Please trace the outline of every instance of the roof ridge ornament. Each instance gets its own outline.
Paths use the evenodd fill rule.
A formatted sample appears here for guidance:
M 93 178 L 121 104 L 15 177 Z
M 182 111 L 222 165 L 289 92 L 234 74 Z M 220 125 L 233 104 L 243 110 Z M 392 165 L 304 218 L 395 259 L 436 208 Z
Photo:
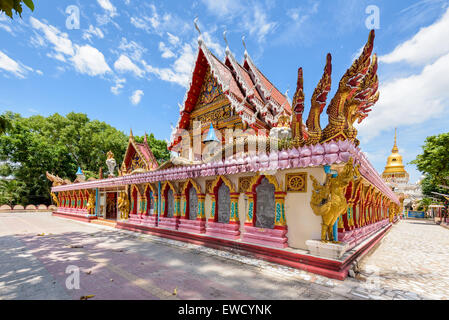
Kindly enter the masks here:
M 229 55 L 230 54 L 230 50 L 228 42 L 226 36 L 227 32 L 226 29 L 223 33 L 223 37 L 226 44 L 226 48 L 225 51 L 226 55 Z
M 198 38 L 198 42 L 199 44 L 203 42 L 202 35 L 202 34 L 199 28 L 197 22 L 198 24 L 198 18 L 197 16 L 194 20 L 194 25 L 199 34 Z
M 245 37 L 243 34 L 242 39 L 242 43 L 245 49 L 244 53 L 244 57 L 247 58 L 248 54 L 248 53 L 245 41 Z

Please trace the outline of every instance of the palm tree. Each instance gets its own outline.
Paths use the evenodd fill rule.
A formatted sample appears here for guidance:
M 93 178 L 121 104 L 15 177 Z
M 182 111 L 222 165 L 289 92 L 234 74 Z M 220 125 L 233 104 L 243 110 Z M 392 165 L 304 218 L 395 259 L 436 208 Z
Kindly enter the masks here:
M 17 180 L 11 180 L 4 179 L 0 180 L 0 203 L 3 204 L 8 204 L 11 206 L 16 203 L 21 199 L 21 194 L 25 189 L 25 187 L 23 183 Z

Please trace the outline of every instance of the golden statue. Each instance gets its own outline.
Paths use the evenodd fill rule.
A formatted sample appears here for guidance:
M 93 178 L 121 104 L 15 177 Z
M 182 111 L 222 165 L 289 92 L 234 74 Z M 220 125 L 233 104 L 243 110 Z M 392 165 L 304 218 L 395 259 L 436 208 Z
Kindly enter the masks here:
M 128 197 L 128 193 L 126 189 L 125 190 L 125 191 L 120 192 L 118 199 L 118 208 L 120 211 L 120 215 L 121 219 L 128 219 L 129 215 L 130 207 L 130 202 Z
M 114 159 L 114 155 L 112 151 L 108 151 L 107 154 L 107 159 Z
M 87 209 L 89 214 L 94 214 L 95 212 L 96 205 L 95 192 L 91 191 L 90 190 L 88 198 Z
M 55 194 L 56 193 L 51 192 L 51 194 L 54 204 L 55 202 L 56 207 L 59 207 L 59 200 Z
M 314 213 L 322 217 L 321 241 L 326 242 L 330 241 L 334 242 L 333 227 L 338 218 L 347 211 L 348 204 L 347 203 L 344 191 L 350 181 L 356 178 L 357 174 L 357 168 L 354 168 L 352 158 L 350 158 L 339 174 L 335 177 L 333 177 L 329 173 L 323 186 L 312 176 L 311 177 L 313 184 L 313 190 L 310 204 Z
M 389 209 L 389 221 L 392 222 L 393 222 L 395 216 L 397 212 L 396 213 L 397 209 L 397 206 L 393 203 L 391 203 Z

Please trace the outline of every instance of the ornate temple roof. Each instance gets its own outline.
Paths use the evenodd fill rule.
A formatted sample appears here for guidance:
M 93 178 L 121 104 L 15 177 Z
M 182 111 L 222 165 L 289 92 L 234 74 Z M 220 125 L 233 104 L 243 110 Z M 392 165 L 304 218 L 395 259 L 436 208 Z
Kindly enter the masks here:
M 143 143 L 137 143 L 134 138 L 132 131 L 131 129 L 130 134 L 128 146 L 126 151 L 122 165 L 122 172 L 126 172 L 128 167 L 132 160 L 132 159 L 136 153 L 139 159 L 143 162 L 144 168 L 140 168 L 142 169 L 149 170 L 153 170 L 157 169 L 159 165 L 150 148 L 147 139 L 147 135 L 145 134 Z
M 181 139 L 180 135 L 181 129 L 186 129 L 190 123 L 190 114 L 196 105 L 206 73 L 209 67 L 212 74 L 216 79 L 226 97 L 230 102 L 233 109 L 241 118 L 244 123 L 261 128 L 270 129 L 276 125 L 279 117 L 284 110 L 290 115 L 291 113 L 291 107 L 286 96 L 282 95 L 275 87 L 259 70 L 252 62 L 244 62 L 243 66 L 237 62 L 227 46 L 226 55 L 224 62 L 220 61 L 206 46 L 200 34 L 198 40 L 198 50 L 196 59 L 192 73 L 190 83 L 182 105 L 180 105 L 180 116 L 177 125 L 173 129 L 169 146 L 170 151 Z M 247 57 L 244 61 L 250 59 L 246 52 Z M 247 67 L 243 67 L 246 63 Z

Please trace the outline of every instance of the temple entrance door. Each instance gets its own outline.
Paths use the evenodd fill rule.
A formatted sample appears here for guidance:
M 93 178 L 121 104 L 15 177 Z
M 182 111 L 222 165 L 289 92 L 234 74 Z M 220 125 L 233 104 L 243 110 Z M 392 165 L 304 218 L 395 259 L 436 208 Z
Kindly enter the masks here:
M 107 219 L 116 220 L 117 218 L 117 193 L 115 192 L 111 193 L 107 193 L 106 202 L 106 214 L 105 218 Z

